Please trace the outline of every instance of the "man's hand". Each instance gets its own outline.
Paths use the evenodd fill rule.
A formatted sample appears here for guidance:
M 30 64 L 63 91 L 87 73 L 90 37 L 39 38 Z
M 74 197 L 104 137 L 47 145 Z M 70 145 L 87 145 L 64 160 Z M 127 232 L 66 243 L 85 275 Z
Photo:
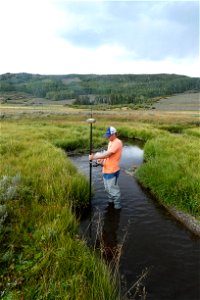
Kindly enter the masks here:
M 89 160 L 94 160 L 94 154 L 93 153 L 89 155 Z
M 104 163 L 104 159 L 97 159 L 97 163 L 100 165 L 103 165 Z

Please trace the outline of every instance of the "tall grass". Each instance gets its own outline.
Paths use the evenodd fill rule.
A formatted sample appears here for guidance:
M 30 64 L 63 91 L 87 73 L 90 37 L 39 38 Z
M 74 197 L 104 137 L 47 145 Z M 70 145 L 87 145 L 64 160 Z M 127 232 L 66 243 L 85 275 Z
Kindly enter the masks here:
M 192 136 L 199 137 L 200 139 L 200 127 L 195 127 L 197 128 L 189 128 L 184 131 L 184 133 L 189 134 L 187 135 Z
M 11 299 L 74 299 L 115 300 L 119 298 L 116 282 L 109 270 L 99 257 L 88 249 L 84 241 L 80 240 L 78 233 L 78 222 L 72 211 L 72 207 L 79 207 L 80 210 L 88 205 L 88 182 L 84 176 L 78 173 L 76 169 L 71 163 L 66 154 L 72 150 L 89 152 L 89 128 L 84 120 L 87 116 L 54 116 L 31 116 L 21 119 L 9 119 L 2 122 L 1 133 L 1 160 L 0 181 L 7 179 L 8 183 L 1 186 L 1 192 L 5 196 L 0 198 L 0 233 L 1 245 L 0 262 L 1 294 L 6 300 Z M 145 147 L 145 162 L 137 173 L 138 179 L 156 195 L 158 199 L 168 205 L 172 205 L 199 217 L 199 153 L 199 140 L 196 128 L 187 127 L 181 119 L 177 127 L 172 124 L 175 119 L 181 117 L 177 115 L 171 118 L 167 126 L 167 116 L 159 117 L 152 113 L 145 113 L 143 123 L 141 114 L 110 114 L 98 115 L 98 121 L 93 130 L 93 141 L 94 149 L 107 144 L 103 136 L 106 127 L 110 125 L 117 127 L 120 137 L 138 138 L 147 141 Z M 168 132 L 178 129 L 183 135 L 175 135 Z M 16 177 L 21 178 L 17 183 L 12 179 Z
M 83 208 L 87 206 L 89 197 L 88 193 L 89 189 L 88 182 L 84 176 L 79 174 L 66 155 L 63 150 L 56 148 L 50 141 L 65 135 L 67 130 L 48 125 L 39 128 L 37 124 L 25 124 L 5 122 L 2 126 L 1 145 L 1 165 L 0 176 L 1 180 L 6 176 L 12 178 L 17 175 L 21 177 L 14 197 L 1 197 L 2 219 L 3 226 L 0 233 L 1 245 L 0 261 L 1 267 L 1 295 L 6 299 L 114 299 L 118 299 L 118 293 L 116 284 L 104 262 L 88 249 L 84 241 L 80 240 L 78 233 L 78 223 L 72 212 L 72 206 Z M 7 195 L 9 186 L 0 192 Z M 71 127 L 68 134 L 72 135 Z M 10 185 L 14 182 L 10 179 Z
M 145 159 L 146 163 L 140 168 L 136 174 L 137 178 L 156 195 L 158 199 L 167 205 L 171 205 L 189 213 L 197 217 L 200 216 L 200 201 L 199 197 L 200 193 L 200 174 L 199 170 L 200 162 L 199 149 L 200 143 L 199 139 L 187 136 L 167 135 L 169 136 L 159 136 L 158 138 L 148 141 L 145 146 Z
M 149 139 L 155 138 L 156 137 L 162 134 L 167 135 L 168 133 L 158 128 L 157 128 L 151 124 L 145 124 L 135 123 L 131 123 L 133 124 L 129 124 L 129 126 L 123 126 L 119 128 L 119 133 L 120 137 L 125 138 L 139 139 L 145 141 L 146 141 Z

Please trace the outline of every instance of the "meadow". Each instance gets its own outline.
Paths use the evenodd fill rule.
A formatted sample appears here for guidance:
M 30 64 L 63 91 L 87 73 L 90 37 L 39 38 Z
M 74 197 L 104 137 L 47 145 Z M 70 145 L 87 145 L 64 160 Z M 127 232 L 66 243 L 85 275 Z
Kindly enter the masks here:
M 0 227 L 1 253 L 0 257 L 1 271 L 0 275 L 1 281 L 0 286 L 2 299 L 83 299 L 108 300 L 126 299 L 120 293 L 120 288 L 117 275 L 113 275 L 109 267 L 94 249 L 89 249 L 85 241 L 78 236 L 78 220 L 73 210 L 87 208 L 89 203 L 89 187 L 88 180 L 72 164 L 68 156 L 71 152 L 82 153 L 89 153 L 89 126 L 85 120 L 90 117 L 90 110 L 79 109 L 47 107 L 43 110 L 32 107 L 28 108 L 3 107 L 3 116 L 1 124 L 0 217 Z M 106 127 L 112 125 L 118 128 L 120 138 L 136 138 L 145 141 L 145 162 L 137 171 L 136 176 L 141 184 L 150 191 L 160 203 L 174 207 L 191 215 L 200 221 L 200 180 L 199 165 L 200 161 L 199 150 L 200 143 L 199 118 L 195 112 L 181 112 L 137 111 L 118 109 L 103 111 L 93 111 L 93 116 L 96 120 L 93 130 L 93 148 L 97 149 L 107 144 L 103 136 Z

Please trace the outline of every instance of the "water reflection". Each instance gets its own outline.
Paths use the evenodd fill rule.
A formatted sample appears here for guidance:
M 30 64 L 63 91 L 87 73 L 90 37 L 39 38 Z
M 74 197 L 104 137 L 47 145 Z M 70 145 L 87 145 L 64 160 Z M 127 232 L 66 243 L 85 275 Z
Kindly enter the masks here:
M 102 231 L 102 235 L 103 245 L 104 255 L 107 261 L 111 261 L 114 257 L 114 259 L 118 256 L 119 246 L 118 236 L 117 233 L 119 225 L 120 219 L 120 210 L 115 210 L 112 204 L 109 204 L 106 211 L 104 215 L 104 222 Z
M 121 168 L 126 169 L 128 169 L 134 166 L 138 166 L 143 163 L 144 152 L 145 151 L 137 146 L 126 146 L 126 144 L 123 148 L 122 156 L 120 164 Z

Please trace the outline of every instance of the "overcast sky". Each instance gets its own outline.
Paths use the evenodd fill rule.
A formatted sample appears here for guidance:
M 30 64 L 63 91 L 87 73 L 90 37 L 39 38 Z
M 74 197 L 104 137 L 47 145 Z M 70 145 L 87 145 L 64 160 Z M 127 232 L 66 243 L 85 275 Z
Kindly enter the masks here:
M 172 73 L 193 76 L 200 76 L 199 67 L 199 1 L 94 1 L 38 0 L 0 0 L 0 74 L 9 72 L 14 73 L 23 72 L 43 74 L 68 74 L 72 73 L 87 74 L 93 73 L 98 74 L 117 74 Z

